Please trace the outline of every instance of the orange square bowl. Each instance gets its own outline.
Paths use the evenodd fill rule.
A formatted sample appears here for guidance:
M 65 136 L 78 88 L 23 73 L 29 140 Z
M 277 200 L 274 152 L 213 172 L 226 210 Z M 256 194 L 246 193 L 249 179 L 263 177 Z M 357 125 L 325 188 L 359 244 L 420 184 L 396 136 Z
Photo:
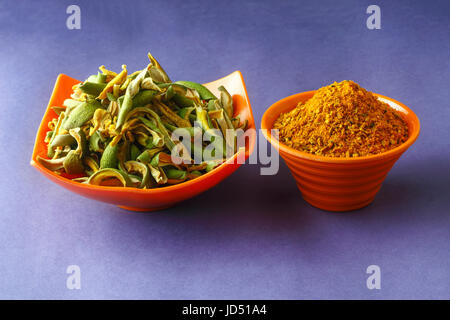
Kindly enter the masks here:
M 420 124 L 416 115 L 405 105 L 391 98 L 375 94 L 379 99 L 398 111 L 409 127 L 409 138 L 402 144 L 386 152 L 375 155 L 351 158 L 328 157 L 315 155 L 293 149 L 279 142 L 271 133 L 274 123 L 281 113 L 287 112 L 296 107 L 298 103 L 306 101 L 314 95 L 315 91 L 309 91 L 287 97 L 273 104 L 263 115 L 261 126 L 265 137 L 278 150 L 291 172 L 304 199 L 309 203 L 314 206 L 327 211 L 347 211 L 359 209 L 371 203 L 374 199 L 390 169 L 400 157 L 417 139 L 420 129 Z
M 235 111 L 235 115 L 239 114 L 241 121 L 247 120 L 249 132 L 245 148 L 240 151 L 221 165 L 213 170 L 195 179 L 175 185 L 152 189 L 141 189 L 125 187 L 113 187 L 82 184 L 61 176 L 45 168 L 36 160 L 37 156 L 46 157 L 47 149 L 44 139 L 48 130 L 47 123 L 58 115 L 50 108 L 54 106 L 61 106 L 64 100 L 69 97 L 72 92 L 72 86 L 81 82 L 61 73 L 57 79 L 48 105 L 38 130 L 31 161 L 31 165 L 40 171 L 45 177 L 69 190 L 89 198 L 117 205 L 122 208 L 135 211 L 150 211 L 163 209 L 195 196 L 213 187 L 235 171 L 242 162 L 236 159 L 248 158 L 254 148 L 256 137 L 254 120 L 244 81 L 240 71 L 235 71 L 229 75 L 204 85 L 215 94 L 219 93 L 217 88 L 222 85 L 232 94 Z M 239 152 L 245 152 L 243 158 Z

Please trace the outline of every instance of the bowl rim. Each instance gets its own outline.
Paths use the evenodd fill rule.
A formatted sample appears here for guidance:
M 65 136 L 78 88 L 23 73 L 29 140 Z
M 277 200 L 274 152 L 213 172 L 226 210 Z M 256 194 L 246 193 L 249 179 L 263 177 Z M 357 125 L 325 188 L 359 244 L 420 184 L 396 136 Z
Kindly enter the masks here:
M 358 163 L 375 161 L 400 155 L 404 152 L 415 142 L 419 135 L 420 129 L 420 122 L 417 116 L 412 110 L 402 103 L 396 100 L 386 96 L 372 92 L 376 97 L 390 101 L 403 109 L 407 112 L 398 111 L 404 120 L 408 125 L 410 131 L 412 126 L 415 130 L 409 133 L 408 139 L 400 145 L 392 149 L 378 154 L 353 158 L 349 157 L 330 157 L 312 154 L 294 149 L 282 143 L 275 137 L 271 136 L 271 129 L 273 129 L 273 122 L 269 124 L 269 116 L 273 115 L 278 106 L 291 99 L 295 100 L 306 95 L 312 95 L 318 90 L 312 90 L 294 94 L 279 100 L 270 106 L 263 114 L 261 122 L 261 128 L 264 136 L 279 152 L 283 152 L 295 157 L 318 162 L 339 164 L 352 163 Z M 406 113 L 411 115 L 411 119 L 406 117 Z M 297 101 L 290 110 L 296 107 L 298 101 Z M 278 117 L 281 112 L 276 115 Z M 389 104 L 388 104 L 391 108 L 393 107 Z
M 234 165 L 240 166 L 241 164 L 236 163 L 237 158 L 244 150 L 238 150 L 235 154 L 220 165 L 212 170 L 194 179 L 189 180 L 176 184 L 158 188 L 142 189 L 131 187 L 121 187 L 107 186 L 83 184 L 57 174 L 50 170 L 44 167 L 34 160 L 37 156 L 37 145 L 41 142 L 38 141 L 42 127 L 42 123 L 51 105 L 52 99 L 58 88 L 61 78 L 66 77 L 72 78 L 64 74 L 60 74 L 57 79 L 52 92 L 49 104 L 46 109 L 42 119 L 39 125 L 35 140 L 32 156 L 30 161 L 30 165 L 58 180 L 64 183 L 83 189 L 111 191 L 114 192 L 129 192 L 139 194 L 155 195 L 171 191 L 179 190 L 190 187 L 195 184 L 200 183 L 214 175 L 225 170 L 227 166 Z M 229 74 L 204 84 L 205 85 L 230 77 L 235 74 L 239 76 L 245 95 L 243 97 L 248 107 L 249 117 L 252 121 L 254 129 L 256 126 L 246 86 L 242 74 L 239 69 Z M 250 132 L 248 148 L 246 146 L 244 156 L 246 160 L 253 153 L 256 140 L 256 135 L 254 132 Z

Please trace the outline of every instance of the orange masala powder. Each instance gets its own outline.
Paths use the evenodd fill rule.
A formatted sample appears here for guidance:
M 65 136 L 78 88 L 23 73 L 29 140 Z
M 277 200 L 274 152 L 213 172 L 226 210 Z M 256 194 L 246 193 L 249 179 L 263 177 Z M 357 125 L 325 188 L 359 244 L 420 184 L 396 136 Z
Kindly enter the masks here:
M 375 95 L 361 87 L 355 82 L 346 80 L 339 83 L 335 83 L 317 90 L 313 97 L 305 102 L 300 102 L 292 111 L 281 114 L 274 124 L 274 129 L 279 129 L 279 141 L 284 144 L 295 149 L 317 155 L 333 157 L 355 157 L 372 155 L 384 152 L 394 148 L 406 141 L 408 137 L 408 126 L 398 112 L 385 103 L 377 99 Z

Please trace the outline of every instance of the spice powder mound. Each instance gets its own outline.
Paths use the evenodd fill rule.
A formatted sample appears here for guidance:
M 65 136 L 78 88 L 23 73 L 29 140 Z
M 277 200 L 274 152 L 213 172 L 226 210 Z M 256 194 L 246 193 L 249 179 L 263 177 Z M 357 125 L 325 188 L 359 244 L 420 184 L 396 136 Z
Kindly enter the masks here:
M 387 104 L 377 99 L 375 95 L 361 87 L 356 82 L 346 80 L 339 83 L 335 83 L 317 90 L 313 97 L 305 102 L 301 102 L 292 111 L 281 114 L 274 124 L 274 129 L 278 129 L 280 142 L 295 149 L 317 155 L 332 157 L 355 157 L 372 155 L 384 152 L 397 147 L 408 139 L 408 126 L 398 113 Z

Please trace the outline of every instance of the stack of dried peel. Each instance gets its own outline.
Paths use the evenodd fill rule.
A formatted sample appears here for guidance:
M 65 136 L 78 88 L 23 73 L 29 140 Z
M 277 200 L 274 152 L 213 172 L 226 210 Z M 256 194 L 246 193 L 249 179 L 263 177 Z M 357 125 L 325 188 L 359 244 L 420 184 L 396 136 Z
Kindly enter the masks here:
M 144 188 L 153 188 L 180 183 L 200 176 L 210 171 L 224 162 L 228 154 L 224 151 L 231 145 L 231 151 L 236 151 L 236 129 L 246 130 L 247 122 L 241 123 L 239 115 L 234 116 L 233 98 L 223 86 L 218 87 L 221 96 L 217 97 L 201 84 L 189 81 L 172 82 L 157 60 L 149 53 L 150 63 L 143 69 L 130 74 L 124 64 L 120 73 L 107 70 L 103 65 L 99 68 L 101 72 L 91 76 L 85 81 L 74 86 L 71 98 L 65 100 L 63 106 L 52 107 L 57 115 L 48 125 L 49 129 L 45 141 L 48 145 L 47 158 L 38 156 L 37 161 L 47 168 L 59 174 L 66 174 L 72 180 L 87 184 Z M 201 139 L 196 149 L 196 142 L 203 133 L 210 133 L 209 142 Z M 186 139 L 180 140 L 174 138 L 182 128 Z M 180 154 L 185 161 L 176 161 L 172 154 Z M 215 154 L 207 157 L 211 144 Z
M 292 111 L 281 114 L 274 124 L 274 129 L 278 129 L 280 142 L 295 149 L 317 155 L 332 157 L 356 157 L 374 155 L 393 149 L 407 140 L 408 136 L 408 126 L 398 113 L 387 104 L 377 99 L 377 97 L 354 82 L 345 80 L 339 83 L 335 83 L 319 89 L 309 101 L 299 103 Z

